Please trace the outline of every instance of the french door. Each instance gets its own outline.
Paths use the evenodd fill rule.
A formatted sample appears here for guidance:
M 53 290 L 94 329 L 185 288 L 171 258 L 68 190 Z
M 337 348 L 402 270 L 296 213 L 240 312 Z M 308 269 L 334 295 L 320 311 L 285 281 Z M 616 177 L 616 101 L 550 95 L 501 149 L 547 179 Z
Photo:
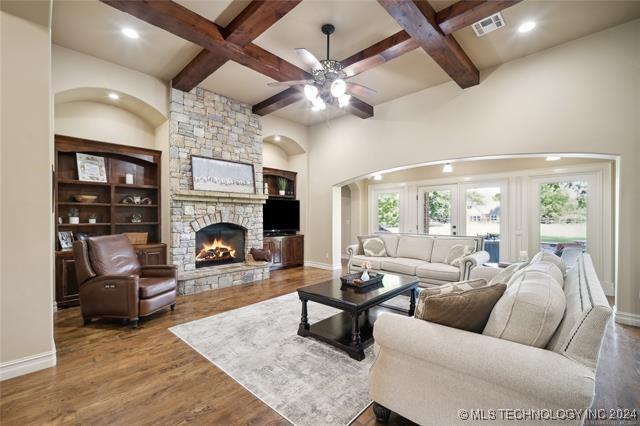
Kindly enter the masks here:
M 427 186 L 419 187 L 417 197 L 418 203 L 418 233 L 436 235 L 458 235 L 458 189 L 457 185 L 438 185 L 436 186 Z
M 500 238 L 503 233 L 504 224 L 502 207 L 507 185 L 506 182 L 479 182 L 459 184 L 434 185 L 418 187 L 417 193 L 418 217 L 418 224 L 417 228 L 419 233 L 435 235 L 457 235 L 482 236 L 485 240 L 485 248 L 490 254 L 492 262 L 499 262 L 501 252 L 506 253 L 506 241 Z

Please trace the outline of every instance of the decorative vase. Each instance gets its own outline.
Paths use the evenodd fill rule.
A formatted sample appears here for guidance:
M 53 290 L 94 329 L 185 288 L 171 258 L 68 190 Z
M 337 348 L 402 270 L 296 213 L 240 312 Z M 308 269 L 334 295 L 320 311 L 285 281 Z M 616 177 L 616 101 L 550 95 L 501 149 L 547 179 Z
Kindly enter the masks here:
M 80 217 L 79 219 L 79 217 L 69 217 L 69 224 L 79 224 Z
M 265 182 L 264 185 L 264 194 L 267 195 L 269 194 L 269 187 L 268 182 Z
M 96 222 L 96 218 L 89 218 L 88 221 L 88 223 L 93 224 L 97 223 Z
M 367 270 L 364 270 L 361 276 L 361 280 L 363 281 L 367 281 L 371 278 L 370 277 Z
M 287 193 L 286 192 L 285 190 L 279 190 L 279 195 L 283 196 Z

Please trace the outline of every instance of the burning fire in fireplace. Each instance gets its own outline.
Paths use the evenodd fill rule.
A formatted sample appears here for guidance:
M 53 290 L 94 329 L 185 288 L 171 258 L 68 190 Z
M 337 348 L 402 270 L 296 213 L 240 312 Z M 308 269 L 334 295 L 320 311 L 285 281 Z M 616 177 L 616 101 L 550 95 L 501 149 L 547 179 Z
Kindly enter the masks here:
M 196 256 L 196 261 L 209 262 L 223 262 L 232 261 L 235 257 L 236 250 L 232 247 L 224 243 L 224 241 L 216 238 L 210 244 L 203 244 L 201 250 Z

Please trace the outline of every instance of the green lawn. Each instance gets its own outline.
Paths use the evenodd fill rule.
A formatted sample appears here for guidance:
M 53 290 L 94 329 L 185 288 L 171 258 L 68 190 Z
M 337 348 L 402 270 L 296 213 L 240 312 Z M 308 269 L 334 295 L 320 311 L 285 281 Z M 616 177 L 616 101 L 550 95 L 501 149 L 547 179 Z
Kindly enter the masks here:
M 581 241 L 585 240 L 584 236 L 566 237 L 568 236 L 550 236 L 544 235 L 546 236 L 541 236 L 541 242 L 544 243 L 572 243 L 577 241 Z

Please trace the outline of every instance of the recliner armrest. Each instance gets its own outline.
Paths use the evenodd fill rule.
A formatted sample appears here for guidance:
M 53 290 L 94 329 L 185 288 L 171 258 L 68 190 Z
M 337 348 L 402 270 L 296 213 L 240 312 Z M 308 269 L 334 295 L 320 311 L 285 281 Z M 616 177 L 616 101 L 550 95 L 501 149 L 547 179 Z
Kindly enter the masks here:
M 349 245 L 346 249 L 349 256 L 348 261 L 347 268 L 347 272 L 351 274 L 351 269 L 353 257 L 354 255 L 358 254 L 358 249 L 359 245 L 358 244 L 354 244 L 353 245 Z
M 89 317 L 92 315 L 103 315 L 133 319 L 137 319 L 139 310 L 138 302 L 139 300 L 139 277 L 136 275 L 102 275 L 88 280 L 80 286 L 79 293 L 83 317 Z
M 141 267 L 141 277 L 177 277 L 177 265 L 146 265 Z
M 384 312 L 377 318 L 374 329 L 374 339 L 379 348 L 378 358 L 384 356 L 384 351 L 398 352 L 433 365 L 433 368 L 448 369 L 456 372 L 463 377 L 474 377 L 490 384 L 484 391 L 491 393 L 493 386 L 520 394 L 534 401 L 543 401 L 556 408 L 585 408 L 590 406 L 593 395 L 595 374 L 592 369 L 553 351 L 529 346 L 480 334 L 469 332 L 414 318 Z M 451 383 L 452 388 L 459 386 L 464 387 L 464 383 Z

